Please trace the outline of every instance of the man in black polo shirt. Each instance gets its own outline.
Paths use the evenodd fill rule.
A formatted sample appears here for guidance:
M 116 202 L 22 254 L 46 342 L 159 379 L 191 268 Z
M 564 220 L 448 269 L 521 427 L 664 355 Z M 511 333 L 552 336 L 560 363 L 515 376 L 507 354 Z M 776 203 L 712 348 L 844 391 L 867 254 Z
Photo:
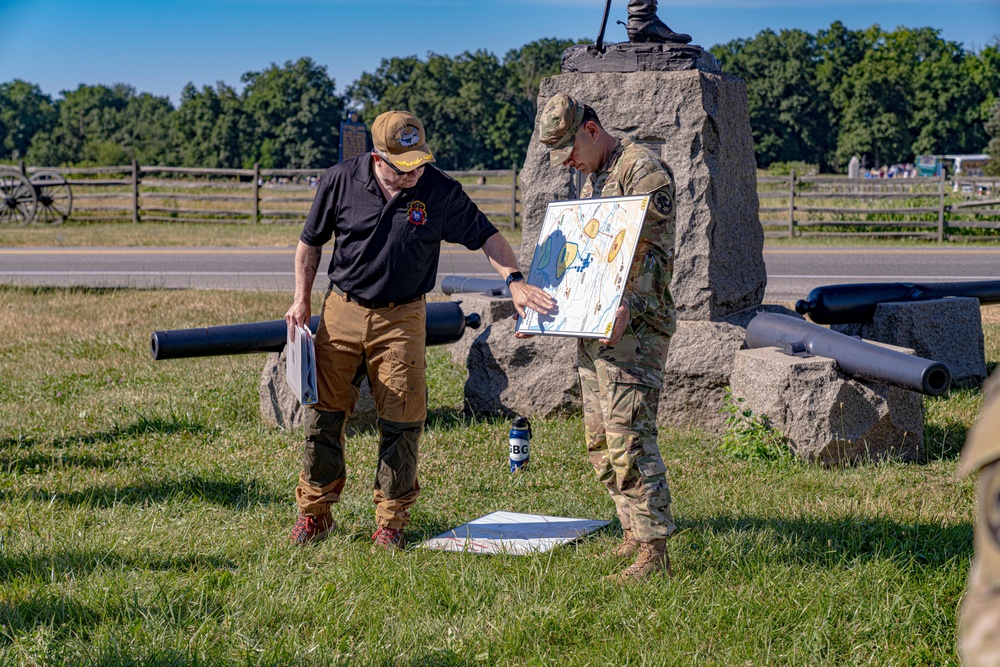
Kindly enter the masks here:
M 389 111 L 377 117 L 372 127 L 374 151 L 340 163 L 324 172 L 295 254 L 296 284 L 294 302 L 284 317 L 290 326 L 307 326 L 311 315 L 310 295 L 324 244 L 334 237 L 334 252 L 329 271 L 330 283 L 316 337 L 318 403 L 305 411 L 305 452 L 296 495 L 300 514 L 289 540 L 300 545 L 321 539 L 335 526 L 329 507 L 338 501 L 345 484 L 344 427 L 357 399 L 361 380 L 367 373 L 379 416 L 380 444 L 374 491 L 377 529 L 372 538 L 376 546 L 392 551 L 403 547 L 402 532 L 419 492 L 417 473 L 418 442 L 426 416 L 425 294 L 434 288 L 441 242 L 459 243 L 472 250 L 481 248 L 497 271 L 507 282 L 519 314 L 527 307 L 545 313 L 555 304 L 543 290 L 527 284 L 518 270 L 516 258 L 508 243 L 462 190 L 459 183 L 434 167 L 421 122 L 406 111 Z

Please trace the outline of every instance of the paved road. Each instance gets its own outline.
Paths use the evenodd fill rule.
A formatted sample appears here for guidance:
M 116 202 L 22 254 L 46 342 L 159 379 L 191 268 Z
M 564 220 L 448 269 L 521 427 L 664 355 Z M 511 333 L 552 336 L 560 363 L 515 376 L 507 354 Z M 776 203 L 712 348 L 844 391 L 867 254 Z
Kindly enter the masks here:
M 292 291 L 294 249 L 223 248 L 0 248 L 0 283 L 126 287 L 246 289 Z M 782 248 L 765 249 L 764 255 L 768 277 L 766 302 L 786 302 L 801 298 L 816 286 L 846 282 L 977 280 L 1000 279 L 1000 249 L 980 248 Z M 472 252 L 460 247 L 445 246 L 438 269 L 439 277 L 451 274 L 490 277 L 496 276 L 481 252 Z M 325 288 L 324 281 L 317 280 L 317 289 Z

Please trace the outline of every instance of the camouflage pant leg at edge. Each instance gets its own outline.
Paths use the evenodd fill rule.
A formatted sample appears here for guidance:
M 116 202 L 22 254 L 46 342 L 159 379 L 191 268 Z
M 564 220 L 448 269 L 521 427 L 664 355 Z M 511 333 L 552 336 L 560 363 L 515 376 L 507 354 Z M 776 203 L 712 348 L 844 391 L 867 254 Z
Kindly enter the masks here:
M 639 337 L 627 333 L 616 346 L 603 346 L 596 341 L 581 341 L 580 351 L 582 380 L 592 364 L 603 414 L 602 431 L 607 462 L 614 474 L 612 496 L 621 515 L 627 513 L 629 526 L 637 539 L 644 542 L 668 536 L 677 530 L 670 511 L 670 497 L 665 468 L 658 448 L 656 419 L 663 369 L 670 338 L 644 328 Z M 607 475 L 607 468 L 598 454 L 591 459 L 599 476 Z M 593 439 L 588 427 L 588 445 L 600 446 L 598 437 Z M 588 377 L 587 383 L 593 385 L 594 377 Z M 596 427 L 596 419 L 591 417 L 590 424 Z M 604 483 L 611 487 L 611 479 Z
M 981 469 L 977 483 L 977 499 L 979 508 L 974 529 L 975 555 L 959 619 L 958 638 L 959 652 L 966 667 L 982 667 L 1000 665 L 1000 536 L 994 527 L 1000 524 L 1000 461 L 994 461 Z
M 616 507 L 616 512 L 623 529 L 627 531 L 631 530 L 631 513 L 628 502 L 618 490 L 615 473 L 609 458 L 604 420 L 605 409 L 602 400 L 601 388 L 593 362 L 584 351 L 581 342 L 578 352 L 578 369 L 581 385 L 581 394 L 584 417 L 585 438 L 588 456 L 599 482 L 606 487 Z

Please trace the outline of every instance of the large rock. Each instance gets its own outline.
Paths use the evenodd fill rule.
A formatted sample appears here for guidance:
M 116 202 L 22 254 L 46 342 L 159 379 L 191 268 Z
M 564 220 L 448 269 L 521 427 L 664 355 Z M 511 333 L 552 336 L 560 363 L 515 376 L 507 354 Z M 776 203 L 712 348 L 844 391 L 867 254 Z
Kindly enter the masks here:
M 543 79 L 538 100 L 539 111 L 550 97 L 561 91 L 592 105 L 610 133 L 631 138 L 657 151 L 673 169 L 677 187 L 677 226 L 675 272 L 671 288 L 680 319 L 713 320 L 761 303 L 767 279 L 762 255 L 763 234 L 759 219 L 754 158 L 745 83 L 735 76 L 694 71 L 568 74 Z M 577 198 L 576 185 L 570 168 L 550 166 L 546 150 L 538 142 L 537 122 L 521 175 L 524 226 L 520 264 L 529 267 L 548 202 Z
M 745 399 L 740 409 L 750 408 L 756 416 L 766 417 L 772 426 L 787 436 L 791 448 L 800 458 L 825 464 L 834 464 L 869 459 L 879 460 L 889 458 L 912 460 L 919 458 L 923 443 L 923 397 L 919 394 L 880 383 L 854 380 L 840 372 L 835 361 L 822 357 L 790 356 L 775 348 L 762 348 L 737 351 L 730 381 L 733 397 Z
M 830 329 L 851 335 L 859 335 L 865 339 L 913 349 L 917 356 L 944 363 L 951 373 L 953 387 L 980 387 L 987 375 L 980 303 L 976 298 L 951 297 L 924 301 L 879 303 L 871 321 L 863 324 L 833 325 Z
M 527 339 L 518 339 L 513 336 L 515 323 L 512 318 L 504 318 L 486 327 L 474 340 L 469 351 L 467 363 L 469 374 L 464 393 L 467 410 L 476 415 L 519 415 L 544 418 L 553 416 L 580 412 L 580 394 L 577 370 L 577 345 L 575 339 L 549 336 L 538 336 Z
M 470 348 L 475 340 L 485 328 L 498 321 L 512 318 L 516 313 L 513 302 L 509 297 L 495 297 L 482 294 L 463 293 L 452 295 L 452 301 L 461 303 L 463 311 L 467 314 L 476 313 L 480 314 L 481 324 L 479 329 L 467 329 L 460 340 L 447 346 L 452 358 L 457 364 L 465 366 L 468 360 Z
M 288 430 L 301 426 L 304 409 L 287 385 L 286 378 L 286 363 L 284 349 L 281 353 L 269 353 L 263 368 L 259 385 L 259 408 L 262 419 L 267 424 Z M 353 412 L 348 422 L 349 429 L 356 430 L 367 428 L 375 424 L 377 420 L 377 414 L 367 378 L 362 383 L 360 395 Z

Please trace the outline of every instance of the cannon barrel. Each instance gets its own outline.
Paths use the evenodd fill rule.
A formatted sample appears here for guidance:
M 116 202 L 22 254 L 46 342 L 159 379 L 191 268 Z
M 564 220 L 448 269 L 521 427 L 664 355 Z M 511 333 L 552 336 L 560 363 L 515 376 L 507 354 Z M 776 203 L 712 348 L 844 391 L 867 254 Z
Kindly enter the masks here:
M 747 326 L 746 340 L 748 348 L 779 347 L 796 352 L 803 351 L 835 360 L 843 372 L 855 378 L 873 380 L 932 396 L 938 396 L 947 390 L 951 381 L 950 371 L 944 364 L 884 348 L 793 317 L 774 313 L 760 313 Z
M 484 293 L 493 296 L 510 298 L 511 294 L 504 281 L 499 279 L 491 279 L 477 278 L 455 275 L 442 277 L 441 288 L 445 294 L 466 293 Z
M 218 356 L 262 352 L 280 352 L 286 344 L 287 334 L 287 323 L 283 319 L 253 323 L 152 332 L 150 343 L 153 360 L 209 356 Z M 454 302 L 427 302 L 426 335 L 427 346 L 452 343 L 460 339 L 466 328 L 479 329 L 481 319 L 478 313 L 464 314 L 459 304 Z M 313 316 L 310 321 L 310 329 L 315 333 L 321 316 Z
M 1000 280 L 936 283 L 866 283 L 823 286 L 812 290 L 806 298 L 797 302 L 795 308 L 800 315 L 808 314 L 813 321 L 822 324 L 841 324 L 871 321 L 878 303 L 889 302 L 926 300 L 947 297 L 975 297 L 983 304 L 1000 303 Z

